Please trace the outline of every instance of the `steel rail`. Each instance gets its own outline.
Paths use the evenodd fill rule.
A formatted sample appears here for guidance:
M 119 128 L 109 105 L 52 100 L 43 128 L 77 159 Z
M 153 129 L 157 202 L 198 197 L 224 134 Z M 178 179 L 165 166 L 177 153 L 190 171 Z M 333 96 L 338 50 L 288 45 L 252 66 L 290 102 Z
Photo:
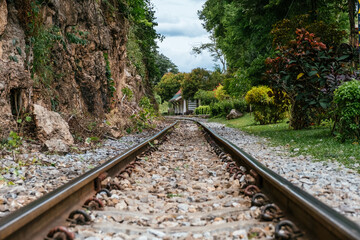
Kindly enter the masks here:
M 51 229 L 64 224 L 71 211 L 80 208 L 85 200 L 95 194 L 99 189 L 101 182 L 105 176 L 109 176 L 113 177 L 132 161 L 140 154 L 151 147 L 151 142 L 162 137 L 178 123 L 176 122 L 143 142 L 84 174 L 38 199 L 3 218 L 0 221 L 0 239 L 43 239 Z
M 335 240 L 360 239 L 360 226 L 301 189 L 297 187 L 259 162 L 254 158 L 239 148 L 229 141 L 223 138 L 202 123 L 192 119 L 186 119 L 194 121 L 199 124 L 224 151 L 232 155 L 232 158 L 240 165 L 245 166 L 248 170 L 252 169 L 259 175 L 258 182 L 262 192 L 266 194 L 272 200 L 285 212 L 285 216 L 297 224 L 299 228 L 314 239 L 318 239 Z

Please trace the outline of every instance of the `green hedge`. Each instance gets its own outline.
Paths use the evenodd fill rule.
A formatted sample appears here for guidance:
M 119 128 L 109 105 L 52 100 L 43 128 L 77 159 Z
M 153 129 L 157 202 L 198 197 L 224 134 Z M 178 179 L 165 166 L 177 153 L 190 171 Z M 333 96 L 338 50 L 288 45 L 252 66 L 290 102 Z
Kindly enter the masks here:
M 210 104 L 211 116 L 212 117 L 224 117 L 228 115 L 232 109 L 235 109 L 243 113 L 247 110 L 247 104 L 245 100 L 243 99 L 233 99 L 229 100 L 226 100 Z
M 199 106 L 199 107 L 195 109 L 195 114 L 198 115 L 210 115 L 211 113 L 210 106 L 206 105 L 202 106 Z

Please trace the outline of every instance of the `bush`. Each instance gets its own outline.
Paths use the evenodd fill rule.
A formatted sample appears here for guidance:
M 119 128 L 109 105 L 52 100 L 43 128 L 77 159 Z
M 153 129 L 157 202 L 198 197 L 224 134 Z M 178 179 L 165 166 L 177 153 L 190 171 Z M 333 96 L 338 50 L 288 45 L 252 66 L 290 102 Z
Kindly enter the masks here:
M 346 139 L 350 139 L 358 141 L 360 138 L 360 81 L 352 80 L 341 85 L 334 93 L 334 101 L 337 105 L 336 113 L 339 121 L 337 125 L 336 129 L 338 133 L 338 137 L 343 141 Z
M 254 119 L 262 125 L 266 124 L 275 123 L 280 120 L 284 118 L 289 105 L 289 101 L 286 96 L 285 92 L 275 92 L 267 86 L 261 86 L 257 87 L 254 87 L 246 93 L 245 100 L 254 107 Z
M 199 106 L 199 107 L 195 109 L 195 114 L 198 115 L 210 115 L 211 111 L 210 106 L 208 105 L 204 105 L 206 106 Z
M 224 85 L 223 87 L 220 83 L 214 91 L 215 95 L 215 98 L 219 100 L 220 101 L 222 101 L 229 98 L 230 96 L 227 94 L 225 88 L 224 90 Z
M 146 129 L 150 127 L 153 127 L 152 122 L 157 115 L 157 111 L 155 110 L 148 97 L 142 97 L 139 103 L 139 105 L 141 108 L 141 110 L 135 114 L 134 114 L 130 117 L 132 120 L 133 127 L 130 127 L 125 130 L 129 133 L 130 133 L 134 131 L 138 132 L 138 133 L 143 131 L 143 129 Z
M 232 109 L 235 109 L 239 111 L 240 112 L 245 112 L 247 108 L 247 104 L 246 104 L 245 100 L 241 99 L 229 99 L 231 100 L 226 100 L 218 102 L 212 103 L 210 106 L 211 112 L 211 116 L 214 117 L 224 117 L 229 114 Z
M 340 51 L 335 51 L 330 47 L 326 45 L 312 33 L 310 33 L 304 29 L 297 29 L 295 33 L 297 37 L 285 45 L 281 45 L 277 48 L 276 57 L 266 59 L 267 68 L 266 75 L 270 85 L 273 90 L 282 91 L 286 92 L 291 101 L 290 118 L 290 127 L 296 130 L 307 128 L 316 120 L 317 122 L 321 121 L 320 117 L 330 111 L 334 91 L 342 81 L 340 77 L 341 75 L 345 76 L 351 74 L 351 68 L 344 67 L 355 55 L 351 47 L 348 48 L 347 53 Z
M 214 91 L 206 91 L 201 89 L 197 91 L 194 96 L 194 99 L 200 100 L 202 105 L 209 105 L 213 102 L 217 102 L 218 100 L 216 99 Z

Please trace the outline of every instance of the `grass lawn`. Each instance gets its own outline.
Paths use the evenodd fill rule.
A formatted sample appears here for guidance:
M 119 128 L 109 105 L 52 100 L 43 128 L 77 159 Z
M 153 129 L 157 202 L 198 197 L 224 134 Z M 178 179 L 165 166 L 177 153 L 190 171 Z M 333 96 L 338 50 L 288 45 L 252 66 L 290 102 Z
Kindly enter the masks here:
M 276 146 L 285 146 L 295 155 L 311 155 L 318 160 L 325 161 L 323 160 L 337 161 L 352 169 L 357 170 L 360 174 L 360 147 L 359 143 L 346 142 L 342 143 L 338 141 L 331 135 L 329 127 L 316 127 L 304 130 L 293 130 L 289 129 L 288 124 L 284 121 L 276 124 L 262 125 L 257 125 L 250 114 L 247 114 L 241 118 L 232 120 L 221 119 L 221 118 L 210 119 L 210 121 L 222 123 L 229 127 L 236 128 L 254 135 L 269 138 L 271 141 L 271 145 Z

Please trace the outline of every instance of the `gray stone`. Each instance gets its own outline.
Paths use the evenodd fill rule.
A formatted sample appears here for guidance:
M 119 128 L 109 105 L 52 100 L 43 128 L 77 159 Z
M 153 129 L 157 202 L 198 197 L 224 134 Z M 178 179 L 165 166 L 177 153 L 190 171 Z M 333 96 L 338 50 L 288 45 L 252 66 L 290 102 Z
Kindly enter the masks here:
M 228 115 L 226 116 L 227 120 L 240 118 L 240 117 L 244 116 L 242 115 L 244 114 L 235 109 L 232 109 Z

